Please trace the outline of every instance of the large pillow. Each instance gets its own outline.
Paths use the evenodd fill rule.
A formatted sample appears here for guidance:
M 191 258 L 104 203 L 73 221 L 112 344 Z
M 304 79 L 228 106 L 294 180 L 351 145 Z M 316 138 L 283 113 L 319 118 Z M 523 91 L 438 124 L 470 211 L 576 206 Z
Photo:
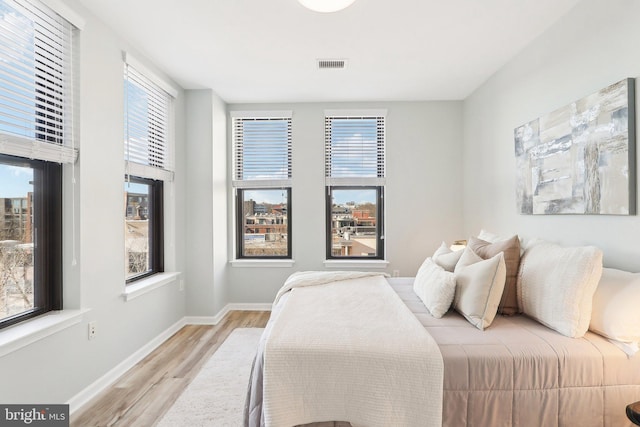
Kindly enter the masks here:
M 506 268 L 503 254 L 500 253 L 485 261 L 468 247 L 464 251 L 455 268 L 456 288 L 453 306 L 460 313 L 472 324 L 481 330 L 489 327 L 496 315 L 499 303 L 504 289 L 506 274 Z
M 456 282 L 454 274 L 446 271 L 435 263 L 431 258 L 427 258 L 423 263 L 418 272 L 414 280 L 414 291 L 424 304 L 434 318 L 441 318 L 449 309 L 453 300 L 456 287 Z
M 503 251 L 506 267 L 506 281 L 505 286 L 498 309 L 499 314 L 512 315 L 519 312 L 516 290 L 517 275 L 520 262 L 520 241 L 517 235 L 508 239 L 496 241 L 492 243 L 475 237 L 469 237 L 468 245 L 473 251 L 484 259 L 490 258 Z
M 440 246 L 434 253 L 432 258 L 434 262 L 438 265 L 442 267 L 447 271 L 452 272 L 454 271 L 456 265 L 462 254 L 462 250 L 454 251 L 449 248 L 443 241 Z
M 639 350 L 640 340 L 640 273 L 633 273 L 604 267 L 600 280 L 593 297 L 592 314 L 589 327 L 590 330 L 607 338 L 624 350 L 628 355 L 633 355 Z
M 563 247 L 549 242 L 539 241 L 527 248 L 521 260 L 517 284 L 518 303 L 523 312 L 543 324 L 569 337 L 578 338 L 585 334 L 589 326 L 591 316 L 593 295 L 602 273 L 602 252 L 594 247 Z

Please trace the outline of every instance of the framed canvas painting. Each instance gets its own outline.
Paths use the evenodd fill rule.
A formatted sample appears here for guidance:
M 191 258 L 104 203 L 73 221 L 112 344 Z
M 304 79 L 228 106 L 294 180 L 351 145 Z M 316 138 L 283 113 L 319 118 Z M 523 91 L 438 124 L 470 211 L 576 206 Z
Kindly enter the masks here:
M 516 195 L 518 211 L 523 214 L 583 214 L 636 215 L 635 94 L 635 80 L 630 78 L 621 81 L 559 109 L 516 128 L 514 132 L 516 163 Z

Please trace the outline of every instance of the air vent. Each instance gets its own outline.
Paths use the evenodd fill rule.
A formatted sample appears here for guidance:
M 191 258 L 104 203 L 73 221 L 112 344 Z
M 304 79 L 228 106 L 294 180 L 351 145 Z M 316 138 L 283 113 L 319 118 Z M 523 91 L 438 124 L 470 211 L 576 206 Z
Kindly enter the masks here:
M 318 68 L 321 69 L 344 69 L 346 66 L 346 60 L 342 59 L 319 59 L 317 60 Z

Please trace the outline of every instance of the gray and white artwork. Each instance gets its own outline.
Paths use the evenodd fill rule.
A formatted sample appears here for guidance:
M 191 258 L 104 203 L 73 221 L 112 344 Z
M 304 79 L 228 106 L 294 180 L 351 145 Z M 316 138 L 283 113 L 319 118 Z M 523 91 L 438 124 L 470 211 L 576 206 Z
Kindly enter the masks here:
M 635 79 L 626 79 L 515 129 L 514 134 L 517 172 L 516 193 L 518 211 L 523 214 L 596 214 L 629 215 L 636 213 L 635 181 Z

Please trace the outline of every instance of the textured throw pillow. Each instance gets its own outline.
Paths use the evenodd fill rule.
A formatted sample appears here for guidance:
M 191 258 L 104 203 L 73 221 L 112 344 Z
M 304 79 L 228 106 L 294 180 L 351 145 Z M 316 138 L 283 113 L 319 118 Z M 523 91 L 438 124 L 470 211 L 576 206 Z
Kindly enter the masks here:
M 465 317 L 468 321 L 482 331 L 491 324 L 497 313 L 498 306 L 504 289 L 506 274 L 506 270 L 503 253 L 500 253 L 490 259 L 484 260 L 468 247 L 465 248 L 461 257 L 455 268 L 456 286 L 454 301 L 454 308 Z
M 456 251 L 452 251 L 443 241 L 440 246 L 434 253 L 432 258 L 435 263 L 445 269 L 446 271 L 453 272 L 457 263 L 461 256 L 463 251 L 461 250 Z
M 593 297 L 592 314 L 589 327 L 590 330 L 607 338 L 624 350 L 627 354 L 631 356 L 638 352 L 640 343 L 640 273 L 633 273 L 604 267 L 600 280 Z
M 434 318 L 441 318 L 449 309 L 453 300 L 456 287 L 456 282 L 454 274 L 446 271 L 435 263 L 431 258 L 427 258 L 423 263 L 416 276 L 414 282 L 414 291 L 424 304 Z
M 594 247 L 564 247 L 551 243 L 540 241 L 526 248 L 521 261 L 517 283 L 518 302 L 522 312 L 566 336 L 576 338 L 582 337 L 588 329 L 591 316 L 593 295 L 602 273 L 602 252 Z
M 520 242 L 518 236 L 516 235 L 508 239 L 497 241 L 493 243 L 473 237 L 469 238 L 468 245 L 475 253 L 484 259 L 490 258 L 501 252 L 504 254 L 506 269 L 506 279 L 505 286 L 498 309 L 499 314 L 512 315 L 519 312 L 518 303 L 516 295 L 516 287 L 517 275 L 520 262 Z

